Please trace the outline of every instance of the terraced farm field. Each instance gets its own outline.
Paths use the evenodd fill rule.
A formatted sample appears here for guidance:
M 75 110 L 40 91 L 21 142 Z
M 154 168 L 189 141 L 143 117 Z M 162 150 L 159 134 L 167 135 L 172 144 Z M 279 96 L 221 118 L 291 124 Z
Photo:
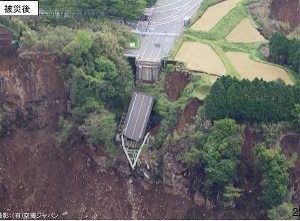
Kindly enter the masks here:
M 276 80 L 280 78 L 286 82 L 288 84 L 293 84 L 293 81 L 285 70 L 279 67 L 277 67 L 273 65 L 261 63 L 253 60 L 248 57 L 250 56 L 246 53 L 238 52 L 227 52 L 226 55 L 230 61 L 235 67 L 240 74 L 241 78 L 252 80 L 256 78 L 261 78 L 267 81 L 271 81 Z
M 191 28 L 192 30 L 201 31 L 209 31 L 220 21 L 221 21 L 224 16 L 230 11 L 234 8 L 235 8 L 238 3 L 242 1 L 243 0 L 227 0 L 225 1 L 220 3 L 213 6 L 209 7 L 203 15 Z
M 203 43 L 193 42 L 184 42 L 182 45 L 175 58 L 175 60 L 183 62 L 187 64 L 187 68 L 193 70 L 206 72 L 210 74 L 225 75 L 226 73 L 226 69 L 223 63 L 219 57 L 212 48 L 208 45 Z
M 264 38 L 252 24 L 251 20 L 248 18 L 244 18 L 231 32 L 226 38 L 227 40 L 231 42 L 246 43 L 257 42 L 266 40 Z

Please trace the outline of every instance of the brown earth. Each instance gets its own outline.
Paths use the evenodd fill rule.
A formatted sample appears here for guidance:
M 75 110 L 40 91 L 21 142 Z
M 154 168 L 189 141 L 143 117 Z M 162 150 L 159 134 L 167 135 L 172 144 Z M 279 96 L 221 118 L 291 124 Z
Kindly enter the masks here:
M 150 133 L 153 137 L 154 136 L 158 135 L 161 127 L 161 123 L 156 124 L 152 129 L 151 127 Z
M 166 92 L 168 95 L 171 101 L 176 101 L 180 96 L 182 92 L 188 83 L 190 82 L 189 77 L 188 75 L 182 72 L 174 71 L 173 71 L 166 76 L 165 82 L 165 86 Z
M 285 22 L 289 24 L 292 28 L 299 27 L 300 27 L 300 4 L 299 0 L 273 0 L 271 4 L 271 11 L 270 18 L 274 20 Z
M 196 98 L 192 99 L 190 99 L 183 110 L 180 113 L 178 119 L 177 128 L 177 132 L 180 133 L 184 132 L 188 127 L 188 126 L 194 122 L 194 118 L 195 118 L 198 112 L 198 108 L 205 103 Z
M 15 40 L 15 37 L 9 32 L 4 28 L 2 27 L 0 27 L 0 46 L 1 54 L 6 55 L 11 55 L 16 54 L 17 48 L 18 47 L 14 47 L 10 44 Z

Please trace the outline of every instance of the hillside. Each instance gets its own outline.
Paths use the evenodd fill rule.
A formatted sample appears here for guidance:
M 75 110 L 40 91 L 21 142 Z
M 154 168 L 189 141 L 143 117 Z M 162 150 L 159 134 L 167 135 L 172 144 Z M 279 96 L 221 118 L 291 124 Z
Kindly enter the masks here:
M 136 81 L 135 71 L 138 59 L 125 57 L 125 50 L 133 43 L 144 42 L 151 46 L 144 53 L 154 54 L 153 46 L 158 51 L 164 50 L 160 43 L 162 32 L 137 35 L 126 24 L 140 18 L 144 7 L 154 4 L 157 0 L 142 0 L 132 1 L 123 8 L 123 1 L 104 1 L 74 0 L 68 5 L 59 4 L 60 0 L 42 0 L 41 7 L 51 13 L 38 17 L 0 17 L 0 212 L 37 212 L 45 218 L 72 219 L 250 219 L 295 219 L 292 212 L 300 203 L 300 41 L 296 40 L 300 21 L 298 0 L 203 0 L 197 13 L 175 44 L 165 35 L 165 40 L 174 46 L 169 56 L 164 58 L 157 82 Z M 127 130 L 120 126 L 125 114 L 138 117 L 143 114 L 142 105 L 131 112 L 129 107 L 134 106 L 134 102 L 143 104 L 145 96 L 132 97 L 133 92 L 153 97 L 153 109 L 148 105 L 149 123 L 143 122 L 146 133 L 150 134 L 134 171 L 130 166 L 119 141 Z M 186 1 L 158 0 L 155 17 L 176 22 L 177 9 L 198 6 L 201 0 Z M 132 152 L 136 144 L 132 138 L 127 137 L 128 151 Z M 138 128 L 136 119 L 133 131 Z M 149 74 L 141 70 L 140 74 Z

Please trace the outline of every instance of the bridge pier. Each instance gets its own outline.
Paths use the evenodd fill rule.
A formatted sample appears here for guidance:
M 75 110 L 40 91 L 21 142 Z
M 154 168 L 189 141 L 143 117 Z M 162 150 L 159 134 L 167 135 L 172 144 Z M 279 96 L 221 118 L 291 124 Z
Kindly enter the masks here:
M 156 62 L 142 61 L 136 60 L 136 81 L 139 82 L 155 82 L 159 80 L 159 75 L 161 68 L 161 62 Z

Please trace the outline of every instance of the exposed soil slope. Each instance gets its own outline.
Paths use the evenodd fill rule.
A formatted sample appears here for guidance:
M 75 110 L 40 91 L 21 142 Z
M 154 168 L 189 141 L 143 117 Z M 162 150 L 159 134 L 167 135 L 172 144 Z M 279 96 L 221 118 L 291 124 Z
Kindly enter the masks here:
M 271 4 L 271 11 L 270 18 L 274 20 L 285 22 L 289 24 L 292 28 L 294 28 L 298 26 L 300 27 L 300 4 L 299 0 L 273 0 Z
M 9 32 L 4 28 L 0 26 L 0 46 L 1 54 L 10 55 L 16 54 L 17 48 L 18 47 L 14 47 L 10 44 L 15 40 L 15 37 Z
M 190 100 L 189 101 L 181 112 L 178 119 L 177 128 L 177 132 L 182 133 L 185 129 L 186 131 L 187 127 L 193 123 L 196 116 L 198 112 L 198 108 L 202 105 L 203 105 L 203 101 L 201 101 L 195 98 Z
M 190 81 L 188 75 L 184 73 L 176 71 L 173 71 L 166 76 L 165 83 L 166 92 L 168 95 L 171 101 L 176 101 L 180 96 L 182 92 L 186 86 Z

